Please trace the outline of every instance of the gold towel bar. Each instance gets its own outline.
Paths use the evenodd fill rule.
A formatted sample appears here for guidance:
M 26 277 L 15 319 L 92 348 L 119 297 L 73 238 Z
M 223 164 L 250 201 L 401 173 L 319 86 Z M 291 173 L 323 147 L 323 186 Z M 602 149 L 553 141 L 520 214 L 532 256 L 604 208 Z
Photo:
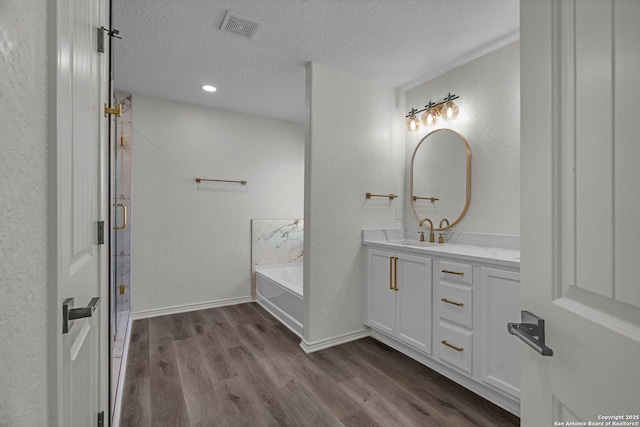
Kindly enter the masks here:
M 242 185 L 246 185 L 247 183 L 247 181 L 241 180 L 243 181 L 225 180 L 211 179 L 195 178 L 195 182 L 198 183 L 203 182 L 201 181 L 219 182 L 234 183 L 238 183 Z
M 439 200 L 439 198 L 433 197 L 423 197 L 413 196 L 413 200 L 415 201 L 420 200 L 430 200 L 432 203 Z
M 391 200 L 392 200 L 398 197 L 397 195 L 393 194 L 386 194 L 384 195 L 374 194 L 367 192 L 365 195 L 367 200 L 373 197 L 383 197 L 388 198 Z

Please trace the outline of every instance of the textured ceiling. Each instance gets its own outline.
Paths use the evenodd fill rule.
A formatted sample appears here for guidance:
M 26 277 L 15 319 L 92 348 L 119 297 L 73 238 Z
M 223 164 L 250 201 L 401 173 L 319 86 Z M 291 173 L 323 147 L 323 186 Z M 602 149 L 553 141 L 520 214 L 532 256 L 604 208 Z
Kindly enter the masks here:
M 195 104 L 302 123 L 305 117 L 305 63 L 314 61 L 370 79 L 378 80 L 394 87 L 409 88 L 519 38 L 519 0 L 174 0 L 114 0 L 114 26 L 123 38 L 114 42 L 116 89 L 161 97 Z M 219 30 L 228 9 L 263 24 L 252 40 Z M 206 83 L 216 86 L 218 91 L 212 94 L 203 92 L 200 87 Z

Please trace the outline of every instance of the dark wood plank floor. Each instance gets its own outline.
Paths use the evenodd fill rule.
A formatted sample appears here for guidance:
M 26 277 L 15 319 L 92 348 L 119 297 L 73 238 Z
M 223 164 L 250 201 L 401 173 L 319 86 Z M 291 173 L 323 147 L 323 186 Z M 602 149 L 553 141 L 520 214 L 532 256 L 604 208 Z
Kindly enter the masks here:
M 519 426 L 518 418 L 404 355 L 370 338 L 360 340 L 307 355 L 300 349 L 298 338 L 254 302 L 252 303 L 134 321 L 132 327 L 120 425 L 127 427 L 150 426 L 253 426 L 499 426 Z

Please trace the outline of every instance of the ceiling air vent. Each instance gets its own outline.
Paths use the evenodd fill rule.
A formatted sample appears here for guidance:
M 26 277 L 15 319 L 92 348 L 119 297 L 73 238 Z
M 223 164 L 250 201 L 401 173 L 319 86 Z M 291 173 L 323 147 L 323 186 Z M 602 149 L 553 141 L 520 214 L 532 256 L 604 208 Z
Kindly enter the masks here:
M 227 13 L 220 29 L 236 34 L 249 39 L 253 38 L 262 24 L 260 23 L 238 15 L 228 10 Z

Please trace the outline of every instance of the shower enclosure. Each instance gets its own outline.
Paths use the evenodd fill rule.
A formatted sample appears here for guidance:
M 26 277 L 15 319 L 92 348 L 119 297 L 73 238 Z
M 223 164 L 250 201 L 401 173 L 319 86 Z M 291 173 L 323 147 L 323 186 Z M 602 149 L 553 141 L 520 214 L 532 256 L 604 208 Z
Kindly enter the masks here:
M 111 173 L 110 198 L 111 204 L 110 227 L 111 233 L 110 270 L 110 310 L 111 329 L 110 340 L 111 376 L 110 381 L 111 411 L 113 415 L 118 393 L 122 393 L 123 384 L 120 380 L 124 372 L 123 353 L 130 317 L 131 251 L 131 222 L 132 218 L 131 199 L 132 111 L 132 95 L 114 92 L 114 105 L 122 104 L 122 112 L 120 117 L 116 117 L 112 120 L 111 139 Z

